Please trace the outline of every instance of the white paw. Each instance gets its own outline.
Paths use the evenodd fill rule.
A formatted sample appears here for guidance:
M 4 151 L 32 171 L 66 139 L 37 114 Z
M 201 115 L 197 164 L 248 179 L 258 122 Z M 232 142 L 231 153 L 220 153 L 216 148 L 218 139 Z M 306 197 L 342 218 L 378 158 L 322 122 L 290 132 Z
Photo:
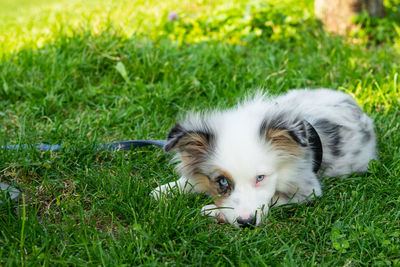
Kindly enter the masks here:
M 224 220 L 222 214 L 221 214 L 219 209 L 216 205 L 210 204 L 212 205 L 207 205 L 202 208 L 201 210 L 201 214 L 202 216 L 206 216 L 211 217 L 214 221 L 219 222 L 224 222 Z
M 164 197 L 168 195 L 173 195 L 171 194 L 179 192 L 182 193 L 190 193 L 193 189 L 191 184 L 188 182 L 186 178 L 183 177 L 179 179 L 179 180 L 162 185 L 153 190 L 150 194 L 155 200 L 159 200 Z
M 154 199 L 158 201 L 159 200 L 162 198 L 166 197 L 167 195 L 171 193 L 171 189 L 169 184 L 164 184 L 154 189 L 150 194 Z

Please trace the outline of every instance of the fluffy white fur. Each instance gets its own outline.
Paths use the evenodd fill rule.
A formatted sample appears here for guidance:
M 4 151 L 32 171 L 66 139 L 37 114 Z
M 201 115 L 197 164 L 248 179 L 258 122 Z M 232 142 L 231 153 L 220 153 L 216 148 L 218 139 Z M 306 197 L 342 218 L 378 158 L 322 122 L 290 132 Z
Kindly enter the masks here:
M 156 199 L 176 188 L 186 192 L 204 192 L 216 198 L 215 205 L 209 205 L 203 208 L 202 214 L 213 216 L 219 221 L 230 223 L 236 226 L 258 225 L 267 213 L 271 205 L 280 205 L 292 202 L 303 202 L 316 196 L 320 196 L 322 192 L 318 176 L 335 176 L 367 171 L 369 160 L 376 158 L 376 144 L 372 121 L 359 107 L 351 97 L 341 92 L 325 89 L 312 90 L 304 89 L 291 91 L 285 95 L 274 97 L 259 95 L 231 109 L 206 113 L 190 113 L 172 129 L 168 137 L 165 151 L 177 151 L 176 158 L 179 163 L 177 167 L 182 176 L 179 180 L 156 188 L 152 193 Z M 313 170 L 315 152 L 310 141 L 310 123 L 321 139 L 323 153 L 321 167 L 316 174 Z

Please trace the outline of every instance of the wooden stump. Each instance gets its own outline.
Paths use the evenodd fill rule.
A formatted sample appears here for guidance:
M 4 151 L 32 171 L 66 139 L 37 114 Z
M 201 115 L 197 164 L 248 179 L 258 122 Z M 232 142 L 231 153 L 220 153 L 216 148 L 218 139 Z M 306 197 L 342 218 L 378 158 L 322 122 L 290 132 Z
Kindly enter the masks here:
M 325 26 L 327 30 L 340 34 L 344 34 L 348 32 L 353 26 L 351 20 L 356 14 L 361 12 L 365 10 L 372 16 L 384 17 L 384 11 L 383 0 L 315 0 L 314 4 L 315 12 L 316 17 L 320 19 Z

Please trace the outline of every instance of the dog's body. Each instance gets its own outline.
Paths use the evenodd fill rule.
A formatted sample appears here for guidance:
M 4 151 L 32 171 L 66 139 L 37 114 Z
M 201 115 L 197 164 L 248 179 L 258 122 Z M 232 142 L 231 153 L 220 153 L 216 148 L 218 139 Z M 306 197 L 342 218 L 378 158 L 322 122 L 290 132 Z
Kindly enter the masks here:
M 287 94 L 274 98 L 270 98 L 260 95 L 232 109 L 204 114 L 191 112 L 181 123 L 175 125 L 169 134 L 165 147 L 166 151 L 177 151 L 178 170 L 183 176 L 177 181 L 161 186 L 152 192 L 156 198 L 176 187 L 186 192 L 205 192 L 215 199 L 215 205 L 209 205 L 203 208 L 203 213 L 215 217 L 220 221 L 232 223 L 236 226 L 258 225 L 263 214 L 267 214 L 270 204 L 280 205 L 292 202 L 302 202 L 312 197 L 321 195 L 321 188 L 317 175 L 334 176 L 366 171 L 370 160 L 376 158 L 376 144 L 372 120 L 365 114 L 351 97 L 343 93 L 326 89 L 310 90 L 292 90 Z

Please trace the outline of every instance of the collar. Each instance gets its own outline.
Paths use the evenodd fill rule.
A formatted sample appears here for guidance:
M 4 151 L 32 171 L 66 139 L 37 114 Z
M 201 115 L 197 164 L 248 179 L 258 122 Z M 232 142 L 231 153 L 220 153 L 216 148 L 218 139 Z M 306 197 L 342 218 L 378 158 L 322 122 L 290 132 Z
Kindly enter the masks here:
M 310 145 L 313 152 L 313 172 L 316 173 L 318 172 L 321 166 L 322 161 L 323 151 L 320 137 L 315 129 L 310 123 L 306 121 L 306 123 L 308 126 L 308 141 Z

